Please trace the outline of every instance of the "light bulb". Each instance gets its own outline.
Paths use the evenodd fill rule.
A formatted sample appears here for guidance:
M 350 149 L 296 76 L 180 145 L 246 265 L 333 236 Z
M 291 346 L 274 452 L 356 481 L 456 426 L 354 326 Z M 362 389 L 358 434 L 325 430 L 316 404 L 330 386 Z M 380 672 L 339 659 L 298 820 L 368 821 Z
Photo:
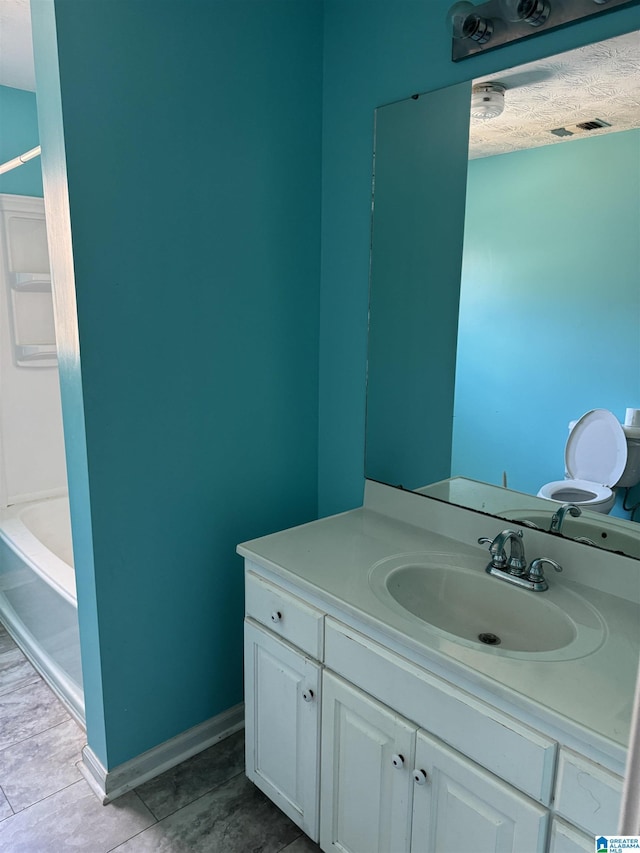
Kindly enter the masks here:
M 453 38 L 458 39 L 470 39 L 480 44 L 484 44 L 490 39 L 493 32 L 493 24 L 491 20 L 476 13 L 476 7 L 470 2 L 464 0 L 453 5 L 447 14 Z
M 551 6 L 549 0 L 500 0 L 500 6 L 501 12 L 505 20 L 512 22 L 525 22 L 533 26 L 540 26 L 546 22 L 551 12 Z

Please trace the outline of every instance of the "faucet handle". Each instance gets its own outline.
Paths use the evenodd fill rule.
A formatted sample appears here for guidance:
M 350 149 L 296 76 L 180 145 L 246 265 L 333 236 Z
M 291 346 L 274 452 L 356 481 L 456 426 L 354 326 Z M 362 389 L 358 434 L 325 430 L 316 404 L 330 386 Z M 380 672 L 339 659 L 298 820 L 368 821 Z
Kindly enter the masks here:
M 544 575 L 543 566 L 545 563 L 551 566 L 557 572 L 562 572 L 563 568 L 554 560 L 542 557 L 544 558 L 536 558 L 531 562 L 526 579 L 534 584 L 534 589 L 541 591 L 548 589 L 548 584 Z

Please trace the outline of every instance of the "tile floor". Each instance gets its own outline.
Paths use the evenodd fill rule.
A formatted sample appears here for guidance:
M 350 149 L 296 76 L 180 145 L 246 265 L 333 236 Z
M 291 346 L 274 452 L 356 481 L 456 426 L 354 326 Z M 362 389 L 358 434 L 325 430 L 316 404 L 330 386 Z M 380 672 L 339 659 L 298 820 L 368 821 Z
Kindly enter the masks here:
M 319 848 L 245 778 L 243 770 L 243 731 L 236 734 L 103 807 L 76 767 L 86 737 L 0 624 L 0 853 L 109 853 L 184 853 L 319 853 Z

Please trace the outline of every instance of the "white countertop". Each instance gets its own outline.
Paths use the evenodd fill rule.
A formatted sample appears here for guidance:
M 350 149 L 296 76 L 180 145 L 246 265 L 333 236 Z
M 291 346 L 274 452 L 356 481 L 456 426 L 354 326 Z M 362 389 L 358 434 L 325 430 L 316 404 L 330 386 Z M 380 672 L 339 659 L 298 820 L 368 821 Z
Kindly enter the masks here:
M 380 503 L 371 502 L 377 509 L 368 506 L 247 542 L 237 547 L 240 554 L 312 594 L 334 608 L 338 608 L 415 653 L 435 661 L 453 666 L 467 681 L 494 688 L 500 697 L 521 699 L 588 730 L 606 742 L 623 747 L 627 746 L 640 647 L 640 608 L 638 604 L 559 576 L 550 577 L 550 589 L 543 594 L 522 589 L 522 596 L 546 595 L 553 601 L 555 584 L 575 591 L 597 609 L 607 627 L 601 646 L 588 656 L 567 660 L 539 660 L 523 654 L 515 655 L 498 648 L 460 642 L 444 632 L 432 628 L 399 608 L 390 608 L 374 594 L 369 583 L 369 573 L 377 562 L 398 555 L 454 555 L 464 559 L 463 565 L 483 572 L 487 562 L 487 550 L 452 539 L 413 523 L 407 524 L 380 511 Z M 418 506 L 428 519 L 431 501 L 425 501 Z M 574 545 L 578 559 L 587 552 Z M 607 555 L 596 555 L 606 565 Z M 376 489 L 388 488 L 375 484 Z

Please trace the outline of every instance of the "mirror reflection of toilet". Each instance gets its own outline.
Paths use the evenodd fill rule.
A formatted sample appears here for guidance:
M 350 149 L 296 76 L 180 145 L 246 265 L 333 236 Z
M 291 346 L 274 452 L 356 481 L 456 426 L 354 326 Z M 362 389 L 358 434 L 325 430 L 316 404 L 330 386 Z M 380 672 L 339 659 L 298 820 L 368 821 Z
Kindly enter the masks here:
M 561 503 L 573 503 L 586 509 L 602 513 L 609 513 L 615 502 L 615 487 L 630 487 L 640 482 L 640 411 L 628 408 L 623 426 L 609 410 L 595 409 L 586 413 L 576 421 L 569 424 L 570 433 L 565 446 L 565 462 L 566 478 L 543 485 L 538 493 L 539 497 Z

